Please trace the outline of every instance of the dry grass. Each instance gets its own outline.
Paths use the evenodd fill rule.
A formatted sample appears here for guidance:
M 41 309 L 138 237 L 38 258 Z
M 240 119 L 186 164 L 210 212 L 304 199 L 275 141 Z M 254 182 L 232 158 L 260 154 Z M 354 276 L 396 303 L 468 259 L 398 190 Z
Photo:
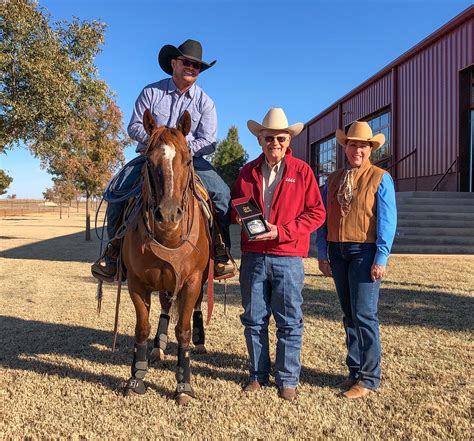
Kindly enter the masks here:
M 306 259 L 305 329 L 300 397 L 297 403 L 287 403 L 278 398 L 274 386 L 252 396 L 241 394 L 241 384 L 246 378 L 247 359 L 242 327 L 239 321 L 240 307 L 237 280 L 231 283 L 228 295 L 227 316 L 223 315 L 223 285 L 217 285 L 215 314 L 207 332 L 209 354 L 193 358 L 193 384 L 198 397 L 188 408 L 178 408 L 172 399 L 176 345 L 171 345 L 169 361 L 150 370 L 146 378 L 149 389 L 147 395 L 127 399 L 121 396 L 121 387 L 129 375 L 132 356 L 134 321 L 133 307 L 125 294 L 122 303 L 118 352 L 110 352 L 115 296 L 114 287 L 106 287 L 102 315 L 98 318 L 95 311 L 95 283 L 89 275 L 89 266 L 96 256 L 98 242 L 86 243 L 83 238 L 84 217 L 76 215 L 60 220 L 51 215 L 0 219 L 1 252 L 0 269 L 1 346 L 0 355 L 2 380 L 0 437 L 8 439 L 29 437 L 37 439 L 62 437 L 94 439 L 103 438 L 223 438 L 294 439 L 298 438 L 395 439 L 469 439 L 471 435 L 470 409 L 471 401 L 470 377 L 472 370 L 473 256 L 393 256 L 381 294 L 380 309 L 383 351 L 383 381 L 380 391 L 366 400 L 350 402 L 339 397 L 332 386 L 345 376 L 343 330 L 340 323 L 340 313 L 331 280 L 321 278 L 314 259 Z M 158 303 L 154 298 L 151 321 L 155 324 L 159 313 Z

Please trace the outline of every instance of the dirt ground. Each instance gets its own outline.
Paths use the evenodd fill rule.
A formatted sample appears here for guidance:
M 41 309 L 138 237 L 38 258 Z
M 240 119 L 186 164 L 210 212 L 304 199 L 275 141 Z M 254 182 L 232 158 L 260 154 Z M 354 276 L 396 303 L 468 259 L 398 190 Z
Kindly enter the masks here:
M 178 408 L 172 398 L 175 382 L 176 344 L 171 344 L 168 360 L 150 369 L 146 378 L 148 393 L 128 399 L 122 396 L 123 385 L 130 375 L 135 319 L 133 307 L 125 291 L 121 302 L 118 350 L 110 352 L 115 304 L 115 286 L 106 286 L 101 317 L 97 316 L 95 297 L 96 285 L 88 270 L 98 251 L 98 241 L 84 242 L 84 215 L 72 214 L 60 220 L 57 215 L 45 214 L 0 218 L 0 370 L 2 381 L 0 392 L 0 438 L 143 439 L 167 438 L 216 439 L 312 439 L 333 438 L 358 439 L 471 439 L 472 355 L 474 256 L 391 256 L 388 274 L 381 289 L 380 316 L 383 353 L 383 380 L 379 391 L 366 399 L 351 401 L 341 398 L 333 386 L 346 376 L 344 338 L 341 316 L 332 281 L 320 276 L 315 259 L 305 259 L 306 283 L 304 292 L 305 334 L 303 344 L 300 395 L 296 404 L 278 399 L 276 387 L 269 387 L 255 395 L 244 395 L 240 389 L 247 376 L 247 355 L 239 315 L 241 311 L 238 280 L 231 280 L 227 295 L 227 311 L 224 315 L 224 286 L 216 285 L 216 304 L 213 318 L 206 330 L 208 354 L 193 357 L 193 384 L 197 397 L 188 407 Z M 155 328 L 159 312 L 158 299 L 154 296 L 150 320 Z M 272 324 L 271 339 L 274 355 L 275 333 Z

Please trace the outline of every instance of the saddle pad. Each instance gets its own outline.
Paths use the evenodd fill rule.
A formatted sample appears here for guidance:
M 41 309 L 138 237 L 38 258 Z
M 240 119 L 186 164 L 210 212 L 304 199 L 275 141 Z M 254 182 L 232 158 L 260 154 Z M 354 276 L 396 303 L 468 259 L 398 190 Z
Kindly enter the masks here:
M 197 195 L 197 197 L 201 200 L 205 202 L 209 202 L 209 195 L 207 191 L 202 182 L 197 174 L 195 174 L 195 187 Z

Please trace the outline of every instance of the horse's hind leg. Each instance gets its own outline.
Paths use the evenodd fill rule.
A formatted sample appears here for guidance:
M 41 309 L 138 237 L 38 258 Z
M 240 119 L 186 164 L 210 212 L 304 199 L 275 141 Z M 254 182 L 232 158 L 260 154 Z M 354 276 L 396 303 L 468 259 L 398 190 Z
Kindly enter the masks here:
M 171 307 L 171 303 L 168 298 L 166 291 L 160 291 L 159 295 L 161 308 L 157 331 L 154 340 L 154 345 L 150 355 L 150 362 L 161 361 L 166 359 L 165 353 L 168 341 L 168 332 L 169 322 L 170 318 L 169 313 Z
M 132 301 L 135 307 L 136 315 L 135 341 L 133 362 L 131 368 L 131 377 L 128 381 L 124 393 L 127 396 L 133 394 L 143 394 L 147 391 L 143 381 L 148 369 L 148 357 L 147 340 L 150 333 L 149 315 L 150 307 L 150 292 L 141 293 L 131 288 L 131 284 L 129 281 L 129 290 Z
M 192 331 L 192 340 L 194 347 L 193 353 L 198 354 L 203 354 L 207 353 L 205 346 L 205 332 L 203 322 L 203 317 L 201 307 L 203 296 L 203 290 L 201 287 L 201 291 L 195 307 L 194 308 L 192 319 L 193 326 Z

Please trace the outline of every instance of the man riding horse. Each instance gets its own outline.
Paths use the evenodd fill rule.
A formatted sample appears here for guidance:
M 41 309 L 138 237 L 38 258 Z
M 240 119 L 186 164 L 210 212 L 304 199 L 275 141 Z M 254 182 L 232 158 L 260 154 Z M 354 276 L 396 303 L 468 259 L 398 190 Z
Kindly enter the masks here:
M 229 230 L 230 218 L 229 204 L 230 200 L 230 191 L 228 187 L 212 166 L 203 156 L 213 153 L 216 147 L 217 127 L 217 115 L 213 100 L 195 83 L 200 73 L 213 66 L 216 61 L 207 63 L 202 60 L 202 46 L 197 40 L 187 40 L 178 47 L 166 45 L 161 48 L 158 57 L 160 66 L 170 77 L 146 86 L 137 99 L 128 128 L 128 134 L 134 140 L 138 141 L 137 152 L 143 156 L 149 137 L 143 126 L 144 111 L 149 108 L 157 126 L 176 127 L 179 120 L 186 110 L 191 115 L 191 127 L 186 139 L 193 158 L 194 169 L 205 186 L 214 205 L 222 236 L 221 245 L 215 248 L 215 279 L 231 278 L 235 273 L 235 265 L 229 261 L 229 252 L 231 247 Z M 118 202 L 108 203 L 106 215 L 108 220 L 107 229 L 109 240 L 103 260 L 92 264 L 92 273 L 96 278 L 109 282 L 115 281 L 117 274 L 117 258 L 119 254 L 120 240 L 117 236 L 117 231 L 121 224 L 123 210 L 126 204 L 126 200 Z M 138 161 L 127 165 L 121 173 L 123 177 L 118 180 L 116 189 L 125 192 L 133 187 L 140 175 L 143 162 Z

